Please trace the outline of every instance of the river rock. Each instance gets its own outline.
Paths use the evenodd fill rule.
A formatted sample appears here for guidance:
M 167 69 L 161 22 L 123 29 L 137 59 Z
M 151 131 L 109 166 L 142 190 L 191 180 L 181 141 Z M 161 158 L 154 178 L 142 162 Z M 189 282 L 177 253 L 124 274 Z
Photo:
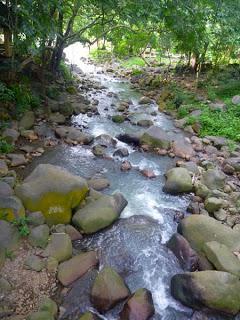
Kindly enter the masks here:
M 27 160 L 23 154 L 19 154 L 11 153 L 12 154 L 8 154 L 7 156 L 11 161 L 11 166 L 13 167 L 22 166 L 20 165 L 25 165 L 27 162 Z
M 55 132 L 56 136 L 69 141 L 76 141 L 77 143 L 86 145 L 90 144 L 93 140 L 93 136 L 82 132 L 78 129 L 74 127 L 60 126 L 55 129 Z
M 209 261 L 214 265 L 217 270 L 221 271 L 225 271 L 237 276 L 240 277 L 240 260 L 232 253 L 228 247 L 215 241 L 210 241 L 212 242 L 208 242 L 204 245 L 203 249 Z
M 152 101 L 149 97 L 145 96 L 144 96 L 140 98 L 139 103 L 141 105 L 147 104 L 151 104 L 152 102 Z
M 188 241 L 182 236 L 179 233 L 175 233 L 168 242 L 167 246 L 175 255 L 178 259 L 183 269 L 187 271 L 195 271 L 198 267 L 198 261 L 199 259 L 197 254 L 191 247 Z
M 39 164 L 34 170 L 23 182 L 23 183 L 16 188 L 16 193 L 23 202 L 25 208 L 32 212 L 37 211 L 41 211 L 49 225 L 57 224 L 61 223 L 66 224 L 71 221 L 72 213 L 72 209 L 78 206 L 85 197 L 88 191 L 87 182 L 79 176 L 75 176 L 60 167 L 47 164 Z
M 143 174 L 142 175 L 150 179 L 152 179 L 156 177 L 156 175 L 153 170 L 149 169 L 144 169 L 139 171 Z
M 125 161 L 122 162 L 121 167 L 120 166 L 121 171 L 128 171 L 132 169 L 132 165 L 131 165 L 130 161 L 125 160 Z
M 45 263 L 44 260 L 37 256 L 33 255 L 29 255 L 26 260 L 24 264 L 26 268 L 31 269 L 35 271 L 39 272 L 45 267 Z
M 35 120 L 35 115 L 33 111 L 27 111 L 21 119 L 19 123 L 19 128 L 21 129 L 28 130 L 32 128 L 34 124 Z
M 129 154 L 129 152 L 127 148 L 120 148 L 116 150 L 113 154 L 113 156 L 117 156 L 123 158 L 128 156 Z
M 57 124 L 64 124 L 66 120 L 65 116 L 62 114 L 58 112 L 50 114 L 49 119 L 49 121 Z
M 117 139 L 128 144 L 135 145 L 135 146 L 139 146 L 140 142 L 140 136 L 136 134 L 132 134 L 125 133 L 117 135 Z
M 4 197 L 13 196 L 13 192 L 14 193 L 12 188 L 11 188 L 9 184 L 1 180 L 0 181 L 0 197 Z
M 233 168 L 234 171 L 239 172 L 240 172 L 240 157 L 234 157 L 226 159 L 225 164 L 226 165 L 227 165 Z
M 123 123 L 125 121 L 125 117 L 122 115 L 113 115 L 112 117 L 112 121 L 116 123 Z
M 65 233 L 68 234 L 72 242 L 73 241 L 82 239 L 83 236 L 81 234 L 78 230 L 71 225 L 66 225 L 65 228 Z
M 9 250 L 10 251 L 17 249 L 19 242 L 20 235 L 16 227 L 8 222 L 3 220 L 0 220 L 0 248 Z
M 50 313 L 46 311 L 38 311 L 33 313 L 27 317 L 27 320 L 54 320 L 54 316 Z
M 194 187 L 194 191 L 196 195 L 197 196 L 198 196 L 204 199 L 207 198 L 210 193 L 210 191 L 207 186 L 198 181 L 196 183 L 195 181 Z
M 237 314 L 240 309 L 240 283 L 239 278 L 227 272 L 213 271 L 202 271 L 192 273 L 178 274 L 174 276 L 171 281 L 171 292 L 174 298 L 181 301 L 183 304 L 196 309 L 201 309 L 205 307 L 222 312 L 233 314 Z
M 94 146 L 93 146 L 92 150 L 93 154 L 97 157 L 104 157 L 106 154 L 106 147 L 102 146 L 98 144 Z
M 152 126 L 153 125 L 153 121 L 149 119 L 142 119 L 144 120 L 139 120 L 137 123 L 137 125 L 143 127 L 147 127 L 145 128 Z
M 24 217 L 25 215 L 25 210 L 21 201 L 21 200 L 14 196 L 7 196 L 2 197 L 1 195 L 0 200 L 0 219 L 3 219 L 8 221 L 12 221 L 21 217 Z
M 110 184 L 109 180 L 105 178 L 95 178 L 97 179 L 91 178 L 93 179 L 88 180 L 88 185 L 89 187 L 94 189 L 95 190 L 100 191 L 106 189 Z
M 155 311 L 152 298 L 152 295 L 150 291 L 144 288 L 142 289 L 138 289 L 128 300 L 125 304 L 120 314 L 120 320 L 147 320 L 151 318 L 154 314 Z
M 8 128 L 3 131 L 2 136 L 8 143 L 10 143 L 14 144 L 18 139 L 20 135 L 20 133 L 16 130 L 14 129 Z
M 58 271 L 58 280 L 63 284 L 61 285 L 67 286 L 85 274 L 88 270 L 92 268 L 98 264 L 98 260 L 96 252 L 92 251 L 90 251 L 85 253 L 81 253 L 66 261 L 61 263 L 59 266 Z
M 225 183 L 226 177 L 224 173 L 217 169 L 209 169 L 203 173 L 202 177 L 201 182 L 205 185 L 210 189 L 212 190 L 217 189 L 221 189 L 224 187 Z
M 194 156 L 195 152 L 191 144 L 188 142 L 182 139 L 177 139 L 179 140 L 175 140 L 172 145 L 173 151 L 174 155 L 181 158 L 192 158 L 190 157 Z
M 29 224 L 34 226 L 38 226 L 43 224 L 45 223 L 45 219 L 42 213 L 40 212 L 31 212 L 33 213 L 29 213 L 27 217 L 28 219 Z
M 47 296 L 43 296 L 40 301 L 39 307 L 39 311 L 43 311 L 47 312 L 53 316 L 56 317 L 58 311 L 58 307 L 55 301 L 54 301 L 48 297 Z
M 56 259 L 58 262 L 62 262 L 67 260 L 71 258 L 72 254 L 72 243 L 70 238 L 67 234 L 63 233 L 53 233 L 50 238 L 49 242 L 44 252 L 44 256 L 48 257 L 52 257 Z
M 141 137 L 140 139 L 140 143 L 143 145 L 144 144 L 148 145 L 153 148 L 159 148 L 168 149 L 170 146 L 171 140 L 167 133 L 159 127 L 155 126 L 151 126 Z
M 79 320 L 100 320 L 100 318 L 96 315 L 90 312 L 87 312 L 85 313 L 81 316 Z
M 169 170 L 166 174 L 166 180 L 165 184 L 163 188 L 164 192 L 166 192 L 172 194 L 177 194 L 191 192 L 193 188 L 191 174 L 184 168 L 177 167 L 179 168 L 174 168 Z
M 1 159 L 0 160 L 0 177 L 3 176 L 7 175 L 8 171 L 8 167 L 5 161 Z
M 117 193 L 112 196 L 103 195 L 98 199 L 92 202 L 91 202 L 81 209 L 78 210 L 74 215 L 72 220 L 73 224 L 77 226 L 81 232 L 89 234 L 96 232 L 112 224 L 120 215 L 122 211 L 126 206 L 127 202 L 121 193 Z
M 39 225 L 39 226 L 32 228 L 29 235 L 29 241 L 32 246 L 36 247 L 45 248 L 47 245 L 50 231 L 48 226 L 46 225 Z
M 117 272 L 113 269 L 109 267 L 105 267 L 104 269 L 100 271 L 95 280 L 92 288 L 91 295 L 91 300 L 95 308 L 100 312 L 105 312 L 112 308 L 119 302 L 123 300 L 129 296 L 130 292 L 123 280 Z
M 224 202 L 224 200 L 218 198 L 212 197 L 210 197 L 206 199 L 204 204 L 205 208 L 209 213 L 213 213 L 219 210 L 223 206 Z
M 98 136 L 95 139 L 95 140 L 99 145 L 107 147 L 115 147 L 117 143 L 117 141 L 109 135 L 107 134 L 102 134 Z
M 198 252 L 204 253 L 203 248 L 206 242 L 216 241 L 225 245 L 231 250 L 240 250 L 240 240 L 239 233 L 221 223 L 213 218 L 203 215 L 191 215 L 181 220 L 178 226 L 178 232 L 184 236 L 189 242 L 192 248 Z

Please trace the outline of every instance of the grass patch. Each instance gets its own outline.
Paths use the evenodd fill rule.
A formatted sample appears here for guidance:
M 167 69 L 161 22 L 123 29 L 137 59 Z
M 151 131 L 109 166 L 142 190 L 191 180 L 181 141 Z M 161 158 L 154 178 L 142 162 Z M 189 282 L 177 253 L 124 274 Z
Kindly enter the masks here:
M 5 154 L 10 153 L 14 150 L 14 146 L 13 145 L 8 143 L 5 139 L 1 138 L 3 139 L 0 139 L 0 154 Z
M 239 143 L 240 139 L 240 111 L 238 107 L 233 106 L 229 106 L 226 111 L 213 111 L 208 108 L 205 109 L 199 118 L 201 126 L 200 134 L 202 137 L 208 135 L 223 136 Z
M 144 67 L 146 65 L 145 61 L 140 57 L 131 57 L 127 59 L 122 61 L 121 64 L 121 65 L 123 68 L 127 68 Z

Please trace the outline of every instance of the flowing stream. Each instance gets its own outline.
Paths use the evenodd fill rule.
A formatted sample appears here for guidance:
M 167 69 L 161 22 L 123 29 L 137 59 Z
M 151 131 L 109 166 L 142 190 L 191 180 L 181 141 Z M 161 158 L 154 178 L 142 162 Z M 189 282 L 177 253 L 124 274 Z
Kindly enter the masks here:
M 185 212 L 189 201 L 187 197 L 166 195 L 162 190 L 164 183 L 164 173 L 175 165 L 175 160 L 166 156 L 160 156 L 144 152 L 140 152 L 130 146 L 118 141 L 117 147 L 127 147 L 130 154 L 127 159 L 133 164 L 133 169 L 126 173 L 120 170 L 121 160 L 115 156 L 113 160 L 97 158 L 92 154 L 90 147 L 60 145 L 48 152 L 31 164 L 32 168 L 39 163 L 50 163 L 64 167 L 73 173 L 88 178 L 97 174 L 106 176 L 111 183 L 106 193 L 110 194 L 117 190 L 123 193 L 128 201 L 128 205 L 122 213 L 121 218 L 113 227 L 86 238 L 75 245 L 76 250 L 83 250 L 91 248 L 101 250 L 100 268 L 104 265 L 111 265 L 122 275 L 132 292 L 141 287 L 145 287 L 152 292 L 156 313 L 153 319 L 158 320 L 184 320 L 191 319 L 193 311 L 183 306 L 171 297 L 169 287 L 171 278 L 174 274 L 183 272 L 174 255 L 166 248 L 165 243 L 176 230 L 177 224 L 174 220 L 174 214 L 179 211 Z M 114 137 L 121 133 L 140 133 L 144 129 L 132 123 L 140 119 L 149 119 L 175 137 L 183 139 L 185 134 L 175 128 L 171 119 L 164 114 L 158 112 L 154 115 L 153 111 L 157 111 L 157 105 L 153 103 L 149 106 L 138 105 L 138 101 L 143 94 L 131 88 L 129 82 L 117 79 L 112 75 L 101 72 L 100 68 L 88 64 L 79 58 L 75 50 L 74 55 L 74 63 L 93 80 L 99 81 L 104 89 L 89 92 L 88 97 L 99 100 L 98 109 L 100 114 L 91 117 L 81 114 L 72 118 L 72 124 L 87 128 L 83 130 L 97 136 L 104 133 Z M 67 309 L 67 313 L 63 319 L 78 319 L 81 313 L 90 308 L 89 300 L 83 297 L 89 289 L 91 275 L 82 278 L 74 285 L 73 289 L 65 300 L 63 306 Z M 121 124 L 113 123 L 110 116 L 117 113 L 117 103 L 123 100 L 132 100 L 129 111 L 132 113 L 131 122 L 127 121 Z M 157 177 L 149 180 L 140 173 L 137 167 L 151 169 L 156 173 Z M 117 308 L 106 314 L 103 319 L 116 319 Z M 210 319 L 227 319 L 216 316 Z M 67 56 L 71 61 L 71 55 L 67 51 Z M 113 150 L 109 149 L 109 153 L 112 157 Z

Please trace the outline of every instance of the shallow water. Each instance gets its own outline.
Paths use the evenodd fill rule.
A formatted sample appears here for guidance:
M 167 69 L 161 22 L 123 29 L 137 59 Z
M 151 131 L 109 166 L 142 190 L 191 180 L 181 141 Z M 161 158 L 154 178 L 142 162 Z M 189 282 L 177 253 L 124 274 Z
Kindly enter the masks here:
M 132 218 L 118 221 L 113 227 L 87 238 L 74 246 L 79 250 L 88 248 L 101 249 L 102 254 L 101 265 L 110 265 L 119 271 L 132 291 L 143 286 L 152 291 L 156 314 L 153 319 L 172 320 L 176 319 L 181 320 L 191 319 L 192 310 L 184 307 L 172 298 L 169 291 L 169 286 L 172 275 L 182 271 L 174 255 L 166 249 L 165 243 L 176 230 L 177 225 L 174 221 L 174 214 L 179 211 L 185 212 L 189 201 L 186 196 L 173 196 L 163 193 L 162 189 L 164 182 L 164 174 L 167 170 L 175 165 L 175 160 L 166 156 L 159 156 L 149 153 L 142 153 L 119 141 L 117 145 L 128 147 L 130 154 L 127 159 L 133 164 L 133 169 L 128 172 L 120 171 L 121 160 L 115 157 L 114 161 L 98 158 L 93 155 L 90 147 L 77 146 L 73 147 L 65 145 L 59 146 L 46 153 L 40 158 L 34 160 L 30 167 L 31 170 L 39 163 L 49 163 L 61 166 L 76 174 L 89 178 L 97 174 L 102 174 L 110 180 L 111 185 L 105 192 L 109 194 L 117 190 L 123 193 L 128 201 L 128 205 L 122 213 L 121 218 Z M 116 108 L 120 100 L 131 100 L 132 104 L 129 110 L 133 113 L 131 117 L 132 122 L 142 119 L 150 119 L 157 125 L 167 131 L 175 138 L 184 139 L 184 135 L 174 127 L 172 120 L 167 116 L 158 112 L 158 116 L 151 116 L 152 111 L 157 111 L 157 106 L 153 103 L 149 106 L 141 106 L 137 104 L 142 93 L 132 89 L 127 81 L 118 80 L 110 75 L 99 73 L 99 69 L 78 59 L 75 63 L 93 79 L 97 80 L 107 89 L 99 90 L 89 93 L 89 97 L 99 100 L 98 108 L 100 115 L 96 116 L 79 115 L 71 119 L 75 125 L 87 127 L 86 131 L 96 136 L 103 133 L 114 137 L 121 133 L 141 133 L 144 129 L 129 122 L 118 124 L 113 123 L 109 116 L 117 113 Z M 87 280 L 80 280 L 80 284 L 76 283 L 72 291 L 65 299 L 68 313 L 64 319 L 78 319 L 80 314 L 90 307 L 89 302 L 79 301 L 78 296 L 79 289 Z M 158 175 L 155 179 L 146 179 L 136 167 L 151 169 Z M 103 319 L 117 319 L 114 311 L 106 315 Z M 228 319 L 225 317 L 209 317 L 210 319 Z M 107 95 L 108 92 L 114 92 L 112 96 Z M 113 154 L 113 150 L 109 149 L 109 155 Z M 132 216 L 146 216 L 136 218 Z

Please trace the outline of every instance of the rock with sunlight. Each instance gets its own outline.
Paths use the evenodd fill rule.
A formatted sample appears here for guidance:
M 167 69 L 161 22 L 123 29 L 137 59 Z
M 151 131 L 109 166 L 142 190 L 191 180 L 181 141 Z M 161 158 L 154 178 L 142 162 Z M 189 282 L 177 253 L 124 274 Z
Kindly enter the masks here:
M 240 282 L 238 277 L 226 272 L 216 271 L 202 271 L 192 273 L 178 274 L 174 276 L 171 281 L 171 292 L 174 298 L 181 301 L 185 305 L 200 310 L 206 307 L 215 310 L 235 315 L 240 311 Z
M 130 292 L 123 280 L 117 272 L 113 269 L 109 267 L 105 267 L 104 269 L 100 271 L 95 280 L 92 288 L 91 295 L 91 300 L 95 308 L 100 312 L 105 312 L 114 307 L 117 303 L 122 301 L 130 295 Z
M 147 320 L 151 318 L 153 316 L 155 311 L 152 298 L 152 295 L 150 291 L 144 288 L 142 289 L 138 289 L 128 300 L 125 304 L 120 314 L 120 320 L 129 320 L 133 319 L 140 320 Z
M 12 221 L 25 216 L 25 210 L 21 201 L 21 200 L 14 196 L 5 196 L 7 197 L 1 196 L 0 199 L 0 219 L 3 219 L 8 221 Z
M 192 179 L 190 174 L 188 170 L 184 168 L 178 167 L 179 168 L 174 168 L 169 170 L 166 174 L 166 181 L 164 186 L 163 189 L 164 192 L 172 194 L 178 194 L 191 192 L 193 188 Z
M 160 148 L 167 149 L 169 148 L 171 143 L 171 139 L 166 132 L 159 127 L 155 126 L 151 126 L 141 137 L 140 139 L 140 143 L 143 145 L 144 144 L 148 145 L 153 148 Z
M 36 211 L 41 211 L 45 217 L 46 221 L 49 225 L 58 224 L 68 224 L 71 220 L 72 214 L 72 210 L 78 206 L 85 197 L 88 191 L 88 187 L 86 181 L 81 177 L 72 175 L 72 174 L 60 167 L 47 164 L 39 164 L 34 170 L 23 182 L 21 185 L 17 186 L 16 191 L 17 196 L 21 199 L 26 209 L 33 212 Z
M 123 210 L 127 206 L 127 201 L 121 193 L 117 193 L 112 196 L 105 195 L 101 195 L 97 200 L 92 200 L 85 206 L 77 211 L 74 215 L 72 221 L 75 226 L 82 232 L 88 234 L 94 233 L 112 224 L 116 220 L 117 220 Z
M 230 250 L 234 250 L 238 251 L 240 248 L 240 239 L 239 232 L 232 229 L 218 221 L 210 217 L 203 215 L 192 215 L 183 219 L 178 226 L 178 232 L 184 236 L 189 242 L 192 248 L 199 252 L 204 253 L 204 246 L 206 242 L 216 241 L 227 246 Z

